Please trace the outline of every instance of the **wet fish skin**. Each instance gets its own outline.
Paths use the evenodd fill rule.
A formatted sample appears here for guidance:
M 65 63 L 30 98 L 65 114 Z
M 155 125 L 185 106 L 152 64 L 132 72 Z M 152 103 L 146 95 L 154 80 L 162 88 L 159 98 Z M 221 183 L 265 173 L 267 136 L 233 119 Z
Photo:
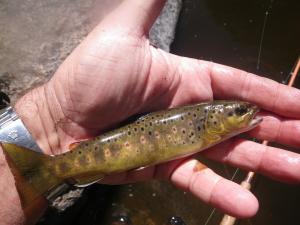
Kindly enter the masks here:
M 94 174 L 102 176 L 125 171 L 145 166 L 152 165 L 189 155 L 209 147 L 215 144 L 247 129 L 258 109 L 257 107 L 245 102 L 215 101 L 216 102 L 203 103 L 152 113 L 142 117 L 132 123 L 104 134 L 93 139 L 81 143 L 71 151 L 56 157 L 54 170 L 56 175 L 64 179 L 73 178 L 80 183 L 84 182 L 85 178 Z
M 15 176 L 14 171 L 31 185 L 38 195 L 44 194 L 54 187 L 64 182 L 71 182 L 75 184 L 82 185 L 96 181 L 107 175 L 126 171 L 145 166 L 153 165 L 192 154 L 210 147 L 222 141 L 256 126 L 261 121 L 254 118 L 259 109 L 256 106 L 246 102 L 236 101 L 215 101 L 192 105 L 151 113 L 144 116 L 129 124 L 96 137 L 90 140 L 82 141 L 68 152 L 60 155 L 52 156 L 42 155 L 8 143 L 2 143 L 2 147 Z M 32 190 L 30 196 L 24 192 L 19 194 L 25 199 L 27 203 L 33 199 Z

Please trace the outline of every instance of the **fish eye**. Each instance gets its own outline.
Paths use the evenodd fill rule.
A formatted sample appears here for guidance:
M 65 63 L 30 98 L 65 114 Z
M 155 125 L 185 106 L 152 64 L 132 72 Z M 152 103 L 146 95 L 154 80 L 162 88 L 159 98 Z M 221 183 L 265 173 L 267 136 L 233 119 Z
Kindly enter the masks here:
M 246 114 L 248 111 L 247 107 L 243 106 L 240 106 L 235 109 L 235 114 L 239 116 Z

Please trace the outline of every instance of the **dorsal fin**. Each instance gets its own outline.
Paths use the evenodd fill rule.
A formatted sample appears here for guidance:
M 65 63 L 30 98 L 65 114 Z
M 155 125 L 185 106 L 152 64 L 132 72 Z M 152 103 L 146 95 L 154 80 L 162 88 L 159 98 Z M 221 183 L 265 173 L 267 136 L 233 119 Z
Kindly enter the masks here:
M 69 150 L 74 150 L 80 143 L 80 141 L 76 142 L 74 142 L 68 145 L 70 146 L 69 147 L 68 146 Z

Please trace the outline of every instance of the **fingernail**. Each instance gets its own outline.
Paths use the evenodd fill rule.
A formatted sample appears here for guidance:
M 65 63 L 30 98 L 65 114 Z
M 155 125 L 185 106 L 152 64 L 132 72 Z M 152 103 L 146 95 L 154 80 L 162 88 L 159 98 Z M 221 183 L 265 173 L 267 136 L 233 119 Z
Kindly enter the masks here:
M 202 170 L 207 168 L 206 165 L 203 164 L 199 162 L 197 162 L 194 167 L 193 170 L 194 172 L 198 172 Z

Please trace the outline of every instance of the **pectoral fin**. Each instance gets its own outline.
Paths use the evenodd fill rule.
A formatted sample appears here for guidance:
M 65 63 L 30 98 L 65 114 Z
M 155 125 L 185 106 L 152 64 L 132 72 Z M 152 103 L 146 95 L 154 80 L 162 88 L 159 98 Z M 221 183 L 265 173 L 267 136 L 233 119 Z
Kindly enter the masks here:
M 86 187 L 95 183 L 99 181 L 104 178 L 104 175 L 100 174 L 100 176 L 98 173 L 97 175 L 93 175 L 83 176 L 73 177 L 72 179 L 74 183 L 74 186 L 79 187 Z

